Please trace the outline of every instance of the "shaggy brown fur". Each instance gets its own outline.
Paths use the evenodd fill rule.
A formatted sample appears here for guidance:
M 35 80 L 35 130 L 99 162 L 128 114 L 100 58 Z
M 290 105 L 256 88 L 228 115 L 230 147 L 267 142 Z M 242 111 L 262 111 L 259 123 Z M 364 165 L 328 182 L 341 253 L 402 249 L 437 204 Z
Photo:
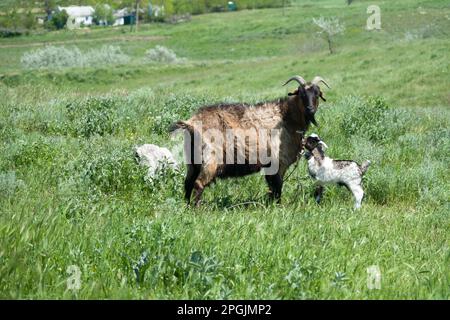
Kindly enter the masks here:
M 280 200 L 284 175 L 289 166 L 296 161 L 302 149 L 302 138 L 311 123 L 315 123 L 314 115 L 318 107 L 318 100 L 322 93 L 317 84 L 308 84 L 304 86 L 300 85 L 296 92 L 287 97 L 273 101 L 259 103 L 255 105 L 241 104 L 221 104 L 202 107 L 188 121 L 179 121 L 172 126 L 172 131 L 179 128 L 188 130 L 191 137 L 191 144 L 186 146 L 185 153 L 191 157 L 191 164 L 187 164 L 187 173 L 185 181 L 185 198 L 189 204 L 192 192 L 195 188 L 195 204 L 198 205 L 203 191 L 215 178 L 238 177 L 254 173 L 271 165 L 259 163 L 259 156 L 257 164 L 250 164 L 248 151 L 259 146 L 259 138 L 253 145 L 246 139 L 234 139 L 234 162 L 230 164 L 225 161 L 227 155 L 225 143 L 225 133 L 227 129 L 242 130 L 252 130 L 258 135 L 263 130 L 278 129 L 278 135 L 265 149 L 268 155 L 277 160 L 279 164 L 278 174 L 266 175 L 266 180 L 269 186 L 271 197 Z M 203 134 L 207 129 L 216 129 L 224 135 L 223 144 L 205 141 Z M 201 164 L 194 164 L 194 155 L 202 152 L 205 148 L 216 151 L 215 156 L 220 154 L 225 164 L 221 164 L 217 157 L 210 157 L 202 160 Z M 237 150 L 245 150 L 245 163 L 241 164 L 236 163 Z M 202 136 L 202 146 L 194 146 L 194 134 Z

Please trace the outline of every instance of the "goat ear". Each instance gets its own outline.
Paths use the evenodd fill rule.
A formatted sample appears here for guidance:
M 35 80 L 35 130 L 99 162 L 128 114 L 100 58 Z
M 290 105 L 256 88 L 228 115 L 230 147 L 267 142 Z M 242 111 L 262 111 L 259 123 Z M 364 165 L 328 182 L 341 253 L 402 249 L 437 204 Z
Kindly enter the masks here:
M 322 145 L 323 149 L 324 147 L 324 150 L 328 149 L 328 146 L 326 145 L 327 144 L 322 141 L 319 141 L 319 144 Z
M 297 95 L 298 95 L 299 92 L 298 89 L 293 92 L 288 93 L 288 96 Z

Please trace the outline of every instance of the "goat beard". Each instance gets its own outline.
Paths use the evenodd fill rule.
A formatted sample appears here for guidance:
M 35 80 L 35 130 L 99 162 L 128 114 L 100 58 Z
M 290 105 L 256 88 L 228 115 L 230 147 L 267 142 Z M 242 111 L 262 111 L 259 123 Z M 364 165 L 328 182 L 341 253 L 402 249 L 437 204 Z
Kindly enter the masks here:
M 318 124 L 316 120 L 315 119 L 314 115 L 313 115 L 310 120 L 310 122 L 314 124 L 314 126 L 318 127 Z
M 306 110 L 305 115 L 306 120 L 308 123 L 312 123 L 313 124 L 317 127 L 318 127 L 318 124 L 315 118 L 315 113 L 309 110 Z

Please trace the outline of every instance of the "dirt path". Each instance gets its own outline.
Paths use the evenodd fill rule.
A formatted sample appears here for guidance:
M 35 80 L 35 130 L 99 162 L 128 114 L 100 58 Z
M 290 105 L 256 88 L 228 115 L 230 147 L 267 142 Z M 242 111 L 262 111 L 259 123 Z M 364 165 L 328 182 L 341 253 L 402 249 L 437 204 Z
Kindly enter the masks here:
M 51 45 L 55 45 L 72 44 L 88 42 L 100 42 L 123 41 L 158 41 L 167 38 L 162 36 L 115 36 L 113 37 L 109 37 L 86 39 L 81 39 L 58 41 L 48 41 L 34 42 L 18 44 L 3 44 L 5 45 L 0 44 L 0 48 L 10 48 L 31 47 Z

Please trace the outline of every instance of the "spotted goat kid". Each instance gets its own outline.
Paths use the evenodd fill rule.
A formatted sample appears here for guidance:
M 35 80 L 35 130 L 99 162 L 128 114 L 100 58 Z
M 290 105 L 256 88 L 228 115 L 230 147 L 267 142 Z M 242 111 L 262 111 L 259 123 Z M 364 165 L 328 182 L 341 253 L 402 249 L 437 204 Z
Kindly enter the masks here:
M 355 199 L 355 209 L 360 209 L 364 193 L 362 186 L 362 178 L 370 164 L 369 160 L 364 161 L 361 165 L 351 160 L 334 160 L 324 155 L 324 150 L 329 147 L 322 141 L 318 135 L 313 134 L 304 139 L 303 143 L 306 150 L 305 155 L 308 162 L 308 170 L 311 177 L 317 181 L 316 189 L 314 195 L 317 202 L 319 204 L 323 193 L 325 184 L 333 184 L 344 185 L 352 192 Z

